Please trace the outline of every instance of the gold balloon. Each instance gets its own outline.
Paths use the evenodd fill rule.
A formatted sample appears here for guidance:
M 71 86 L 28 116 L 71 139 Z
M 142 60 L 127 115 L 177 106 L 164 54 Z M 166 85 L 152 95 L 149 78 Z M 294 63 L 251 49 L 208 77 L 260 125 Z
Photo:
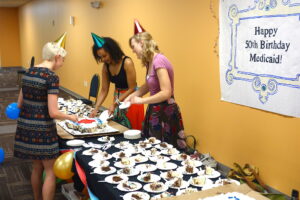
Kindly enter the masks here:
M 54 164 L 53 169 L 56 176 L 57 177 L 61 179 L 66 180 L 72 178 L 73 174 L 71 170 L 72 169 L 73 159 L 73 152 L 67 152 L 65 153 L 64 153 L 57 158 Z

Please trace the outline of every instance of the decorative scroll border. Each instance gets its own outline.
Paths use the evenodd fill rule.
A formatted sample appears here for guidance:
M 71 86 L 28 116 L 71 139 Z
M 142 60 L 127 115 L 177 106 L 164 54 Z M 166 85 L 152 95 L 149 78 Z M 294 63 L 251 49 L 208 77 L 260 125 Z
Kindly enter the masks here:
M 231 21 L 231 55 L 230 60 L 228 64 L 228 69 L 225 76 L 227 84 L 230 85 L 232 84 L 234 80 L 240 80 L 244 81 L 251 82 L 253 90 L 258 94 L 260 102 L 263 104 L 267 103 L 269 96 L 278 93 L 278 86 L 283 86 L 293 88 L 300 89 L 300 82 L 299 80 L 300 74 L 297 74 L 295 78 L 282 77 L 269 74 L 259 74 L 237 70 L 239 69 L 236 65 L 236 51 L 237 43 L 236 45 L 237 28 L 241 20 L 250 20 L 256 18 L 288 17 L 293 16 L 299 16 L 300 21 L 300 3 L 293 3 L 292 0 L 254 0 L 254 5 L 244 10 L 239 10 L 235 4 L 231 5 L 228 12 L 228 16 Z M 281 3 L 277 2 L 281 1 Z

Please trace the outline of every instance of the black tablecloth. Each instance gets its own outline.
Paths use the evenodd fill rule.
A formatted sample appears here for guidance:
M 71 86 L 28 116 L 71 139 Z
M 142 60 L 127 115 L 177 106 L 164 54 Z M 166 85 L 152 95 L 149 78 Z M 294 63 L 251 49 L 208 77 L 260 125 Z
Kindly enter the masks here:
M 90 174 L 93 170 L 93 168 L 87 164 L 93 160 L 91 156 L 83 155 L 82 152 L 88 148 L 83 148 L 76 152 L 76 160 L 83 169 L 86 175 L 87 181 L 88 186 L 92 193 L 96 196 L 101 200 L 117 200 L 124 199 L 121 197 L 127 193 L 116 189 L 116 185 L 108 183 L 102 182 L 97 182 L 101 180 L 103 181 L 107 175 Z M 75 189 L 79 190 L 83 190 L 83 185 L 78 177 L 78 174 L 76 174 L 76 169 L 73 164 L 73 169 L 75 173 L 74 177 L 73 177 Z M 118 135 L 113 137 L 115 137 L 115 141 L 113 141 L 113 145 L 128 139 L 124 139 L 123 135 Z M 96 139 L 98 138 L 87 138 L 85 142 L 91 142 L 99 144 L 103 144 Z M 121 150 L 113 146 L 106 151 L 110 154 Z M 178 190 L 176 189 L 169 188 L 167 191 L 174 195 L 175 195 Z M 130 176 L 129 181 L 141 182 L 137 180 L 137 176 Z M 70 148 L 65 145 L 65 141 L 61 141 L 60 145 L 62 149 L 63 148 Z M 183 179 L 187 181 L 190 179 L 191 175 L 183 175 Z M 170 160 L 179 166 L 181 166 L 181 161 Z M 158 169 L 151 173 L 160 175 L 160 170 Z M 111 158 L 109 161 L 112 166 L 116 158 Z M 137 143 L 141 140 L 130 140 L 130 143 Z M 145 163 L 153 164 L 157 164 L 149 160 Z M 147 192 L 142 187 L 139 191 Z M 151 193 L 148 195 L 152 196 L 157 195 Z M 203 169 L 203 166 L 197 168 L 199 169 Z M 142 183 L 143 187 L 146 183 Z M 193 177 L 198 175 L 194 174 Z M 194 187 L 190 185 L 189 187 Z M 197 188 L 198 190 L 201 188 Z M 165 181 L 160 180 L 163 182 Z

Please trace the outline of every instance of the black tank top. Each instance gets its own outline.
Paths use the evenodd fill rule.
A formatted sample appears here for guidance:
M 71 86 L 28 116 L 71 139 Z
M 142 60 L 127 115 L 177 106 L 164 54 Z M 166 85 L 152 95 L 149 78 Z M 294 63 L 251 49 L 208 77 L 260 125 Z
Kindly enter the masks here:
M 114 83 L 116 88 L 123 89 L 128 89 L 128 86 L 126 73 L 124 67 L 124 63 L 127 58 L 130 58 L 127 56 L 125 56 L 122 61 L 121 67 L 119 73 L 117 75 L 113 76 L 110 71 L 109 69 L 109 65 L 106 65 L 109 76 L 109 78 L 110 82 Z

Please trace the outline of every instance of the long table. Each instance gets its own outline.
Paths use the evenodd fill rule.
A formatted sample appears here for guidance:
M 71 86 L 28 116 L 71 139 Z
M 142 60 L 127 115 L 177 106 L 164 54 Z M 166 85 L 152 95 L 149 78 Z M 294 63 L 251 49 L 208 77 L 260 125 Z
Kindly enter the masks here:
M 128 192 L 124 192 L 117 189 L 115 185 L 109 183 L 103 182 L 107 175 L 94 174 L 92 167 L 88 163 L 93 160 L 91 156 L 81 154 L 88 148 L 84 148 L 76 152 L 75 158 L 77 162 L 83 170 L 85 174 L 88 186 L 91 192 L 97 197 L 102 200 L 118 200 L 123 199 L 122 197 Z M 83 185 L 80 182 L 78 178 L 75 169 L 75 187 L 77 190 L 81 190 Z M 115 135 L 115 141 L 112 142 L 117 145 L 119 142 L 127 140 L 122 135 Z M 107 150 L 107 153 L 112 154 L 121 150 L 113 146 Z M 86 142 L 91 142 L 101 144 L 96 138 L 85 138 Z M 182 180 L 188 181 L 192 177 L 197 176 L 197 173 L 192 175 L 184 175 Z M 173 195 L 175 195 L 178 190 L 176 189 L 169 188 L 167 191 Z M 140 182 L 137 180 L 137 176 L 130 176 L 128 181 Z M 181 161 L 172 160 L 170 161 L 181 167 Z M 160 175 L 161 171 L 160 170 L 156 170 L 150 173 Z M 115 158 L 110 159 L 110 166 L 114 165 Z M 141 139 L 136 140 L 130 140 L 130 143 L 138 143 Z M 152 193 L 148 193 L 151 197 L 158 194 Z M 154 164 L 152 161 L 149 160 L 145 163 Z M 146 192 L 142 187 L 139 191 Z M 197 169 L 204 169 L 204 167 L 202 166 Z M 217 178 L 211 180 L 215 181 Z M 191 187 L 196 188 L 198 187 L 188 186 Z M 142 185 L 146 185 L 143 182 Z M 160 181 L 164 182 L 163 180 Z M 63 144 L 62 145 L 63 148 Z

